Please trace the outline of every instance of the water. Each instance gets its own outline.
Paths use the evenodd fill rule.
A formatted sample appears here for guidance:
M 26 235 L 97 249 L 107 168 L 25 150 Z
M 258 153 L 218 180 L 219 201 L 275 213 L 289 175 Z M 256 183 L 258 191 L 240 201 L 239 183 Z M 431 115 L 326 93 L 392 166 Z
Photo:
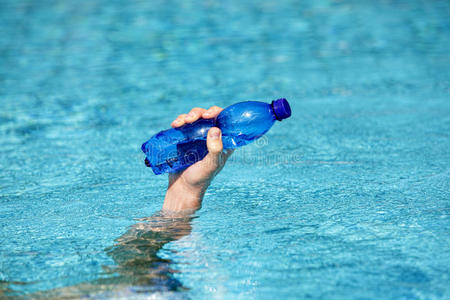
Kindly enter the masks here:
M 356 299 L 435 299 L 450 297 L 449 216 L 450 107 L 449 98 L 449 1 L 441 1 L 207 1 L 2 1 L 0 10 L 0 295 L 85 295 L 105 297 L 132 297 L 255 299 L 289 298 Z M 253 144 L 238 150 L 207 192 L 202 208 L 192 220 L 176 220 L 153 215 L 161 208 L 167 179 L 153 174 L 144 164 L 140 146 L 148 137 L 169 126 L 172 119 L 194 107 L 225 106 L 244 100 L 268 101 L 285 96 L 290 102 L 294 115 Z

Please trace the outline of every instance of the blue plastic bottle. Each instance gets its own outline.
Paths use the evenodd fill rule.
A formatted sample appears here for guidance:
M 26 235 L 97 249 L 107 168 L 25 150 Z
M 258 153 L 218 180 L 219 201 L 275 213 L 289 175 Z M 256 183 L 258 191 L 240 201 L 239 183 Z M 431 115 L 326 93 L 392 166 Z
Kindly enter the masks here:
M 177 172 L 199 161 L 205 157 L 208 152 L 206 144 L 206 139 L 208 131 L 211 127 L 217 127 L 221 129 L 224 149 L 233 149 L 247 144 L 257 139 L 267 132 L 272 126 L 276 120 L 280 121 L 291 116 L 291 110 L 289 104 L 285 98 L 275 100 L 270 104 L 262 102 L 252 101 L 237 103 L 226 108 L 214 119 L 200 119 L 191 124 L 187 124 L 178 128 L 173 128 L 159 132 L 142 145 L 141 149 L 146 155 L 145 163 L 149 168 L 150 166 L 155 174 L 170 173 Z

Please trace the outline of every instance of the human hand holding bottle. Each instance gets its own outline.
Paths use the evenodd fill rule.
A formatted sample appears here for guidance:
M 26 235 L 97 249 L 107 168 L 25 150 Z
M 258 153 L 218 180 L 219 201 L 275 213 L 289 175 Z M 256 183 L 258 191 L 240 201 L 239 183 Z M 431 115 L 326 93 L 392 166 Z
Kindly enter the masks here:
M 229 150 L 223 151 L 223 147 L 221 134 L 221 130 L 217 127 L 213 127 L 208 131 L 207 142 L 208 154 L 200 161 L 190 166 L 181 172 L 169 174 L 169 185 L 166 194 L 163 206 L 163 210 L 177 212 L 192 212 L 200 208 L 204 194 L 214 177 L 218 174 L 233 151 Z M 223 109 L 217 106 L 213 106 L 207 110 L 200 108 L 194 108 L 187 114 L 181 114 L 171 124 L 173 128 L 181 127 L 185 124 L 189 124 L 194 122 L 201 118 L 207 119 L 216 118 Z

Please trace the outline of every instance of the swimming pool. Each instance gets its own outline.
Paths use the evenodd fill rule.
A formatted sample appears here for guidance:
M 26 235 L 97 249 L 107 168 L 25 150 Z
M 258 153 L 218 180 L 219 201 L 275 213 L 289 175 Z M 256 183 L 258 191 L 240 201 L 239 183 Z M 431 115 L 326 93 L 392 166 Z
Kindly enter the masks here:
M 414 299 L 449 298 L 450 292 L 449 201 L 450 124 L 449 81 L 449 1 L 241 1 L 2 1 L 0 10 L 0 298 L 10 295 L 132 297 L 255 299 L 315 298 Z M 268 101 L 285 96 L 291 103 L 293 117 L 277 124 L 263 139 L 237 151 L 206 193 L 202 209 L 191 219 L 168 219 L 154 215 L 161 207 L 167 182 L 166 176 L 156 176 L 144 165 L 140 145 L 157 131 L 168 127 L 174 117 L 194 107 L 225 106 L 244 100 Z M 149 226 L 165 229 L 154 235 Z M 134 224 L 127 239 L 119 238 Z

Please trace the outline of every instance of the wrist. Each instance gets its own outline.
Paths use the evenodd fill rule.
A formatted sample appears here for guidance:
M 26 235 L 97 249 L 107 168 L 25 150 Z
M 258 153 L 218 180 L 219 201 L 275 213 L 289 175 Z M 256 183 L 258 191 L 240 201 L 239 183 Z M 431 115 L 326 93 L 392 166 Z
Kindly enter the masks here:
M 182 180 L 177 180 L 174 182 L 169 182 L 169 186 L 166 193 L 163 206 L 163 210 L 181 212 L 179 211 L 188 212 L 192 212 L 200 208 L 203 198 L 205 192 L 207 187 L 199 186 L 192 186 L 187 184 L 183 182 L 182 178 L 178 178 Z

